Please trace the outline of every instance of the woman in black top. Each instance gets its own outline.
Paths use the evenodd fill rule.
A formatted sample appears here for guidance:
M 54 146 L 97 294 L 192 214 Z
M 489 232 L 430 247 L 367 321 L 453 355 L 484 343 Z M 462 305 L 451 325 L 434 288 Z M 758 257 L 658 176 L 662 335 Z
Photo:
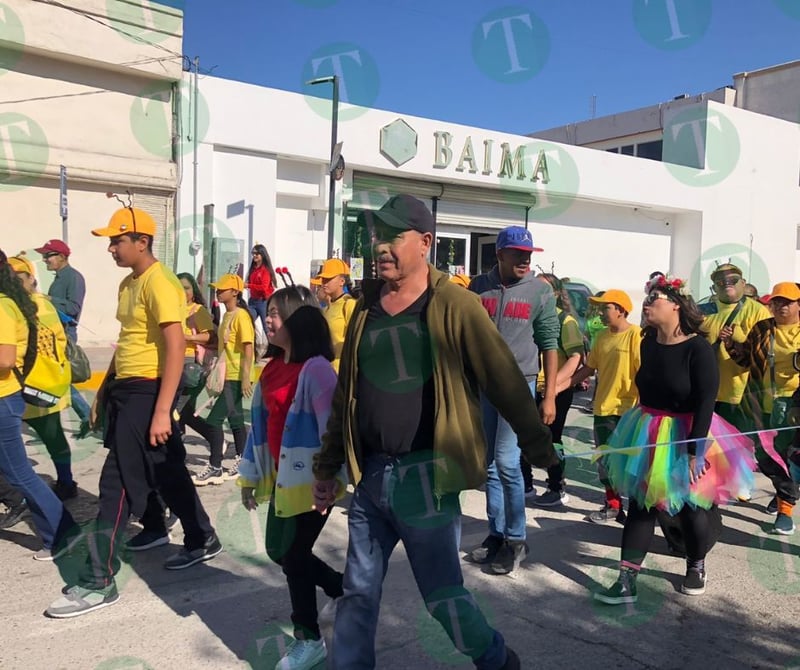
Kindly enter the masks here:
M 709 510 L 719 503 L 734 499 L 741 488 L 751 485 L 754 463 L 752 442 L 713 412 L 720 379 L 714 349 L 699 332 L 703 318 L 681 280 L 656 275 L 645 288 L 648 292 L 643 309 L 645 325 L 641 347 L 641 366 L 636 376 L 641 405 L 624 415 L 609 441 L 609 448 L 603 457 L 614 487 L 629 498 L 629 510 L 623 533 L 620 577 L 611 588 L 595 594 L 596 599 L 608 604 L 636 603 L 636 579 L 653 536 L 658 510 L 678 517 L 685 540 L 687 556 L 687 570 L 681 589 L 686 595 L 701 595 L 705 589 L 705 556 L 709 547 Z

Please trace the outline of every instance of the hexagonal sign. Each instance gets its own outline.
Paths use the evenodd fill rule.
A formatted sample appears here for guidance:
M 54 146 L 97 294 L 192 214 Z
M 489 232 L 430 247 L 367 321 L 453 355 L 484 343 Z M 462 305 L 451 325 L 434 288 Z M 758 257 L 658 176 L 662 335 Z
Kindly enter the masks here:
M 418 145 L 418 137 L 416 131 L 412 128 L 402 119 L 398 119 L 380 129 L 380 153 L 397 167 L 401 166 L 416 156 Z

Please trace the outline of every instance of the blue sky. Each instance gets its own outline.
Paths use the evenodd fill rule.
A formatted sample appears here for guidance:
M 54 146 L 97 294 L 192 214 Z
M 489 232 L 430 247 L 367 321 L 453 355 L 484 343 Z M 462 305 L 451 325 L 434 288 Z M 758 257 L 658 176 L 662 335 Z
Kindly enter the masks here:
M 338 59 L 349 101 L 394 111 L 516 133 L 525 133 L 590 118 L 594 95 L 597 117 L 665 101 L 683 93 L 694 94 L 732 84 L 732 75 L 800 58 L 800 0 L 579 0 L 506 2 L 494 0 L 228 0 L 188 0 L 185 11 L 184 54 L 200 57 L 202 71 L 211 69 L 215 76 L 293 91 L 303 91 L 303 79 L 331 74 Z M 316 86 L 315 94 L 327 96 L 330 86 Z

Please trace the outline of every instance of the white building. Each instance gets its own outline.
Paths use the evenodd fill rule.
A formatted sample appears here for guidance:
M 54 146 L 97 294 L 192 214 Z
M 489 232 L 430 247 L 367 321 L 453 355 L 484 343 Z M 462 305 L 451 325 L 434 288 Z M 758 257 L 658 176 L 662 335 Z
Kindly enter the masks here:
M 364 243 L 357 249 L 353 233 L 360 210 L 379 207 L 394 193 L 409 192 L 423 199 L 436 212 L 437 234 L 435 264 L 476 274 L 493 264 L 495 234 L 509 224 L 528 225 L 543 253 L 534 256 L 534 263 L 600 289 L 614 287 L 628 290 L 637 301 L 648 273 L 659 268 L 690 278 L 695 295 L 706 295 L 715 261 L 735 260 L 759 286 L 797 277 L 797 227 L 800 222 L 800 144 L 797 124 L 725 105 L 724 95 L 671 111 L 665 125 L 675 133 L 664 149 L 677 165 L 379 110 L 343 107 L 338 133 L 347 165 L 343 180 L 337 184 L 335 251 L 347 260 L 364 255 Z M 209 128 L 199 150 L 199 204 L 215 206 L 206 215 L 205 253 L 190 257 L 191 231 L 184 215 L 180 235 L 179 268 L 196 271 L 212 262 L 209 246 L 217 236 L 232 254 L 219 253 L 212 275 L 249 261 L 249 246 L 259 241 L 267 246 L 276 265 L 289 267 L 297 281 L 307 282 L 314 260 L 325 258 L 327 245 L 327 174 L 330 152 L 330 102 L 298 94 L 206 77 L 199 88 L 209 110 Z M 180 191 L 181 213 L 191 212 L 193 193 L 186 179 Z
M 71 263 L 86 276 L 87 294 L 79 334 L 82 343 L 106 343 L 116 338 L 119 326 L 114 317 L 118 283 L 125 271 L 116 268 L 106 250 L 107 242 L 91 236 L 90 229 L 103 226 L 120 203 L 106 197 L 106 192 L 134 192 L 134 204 L 150 212 L 159 224 L 161 234 L 155 240 L 158 255 L 172 265 L 174 254 L 175 204 L 179 175 L 176 157 L 185 146 L 177 131 L 182 110 L 179 92 L 183 68 L 182 45 L 182 14 L 174 0 L 63 0 L 57 4 L 24 0 L 0 0 L 0 75 L 0 246 L 11 255 L 24 249 L 35 262 L 41 287 L 46 291 L 52 279 L 34 249 L 53 237 L 67 240 L 73 251 Z M 62 220 L 59 181 L 61 165 L 67 167 L 67 218 Z

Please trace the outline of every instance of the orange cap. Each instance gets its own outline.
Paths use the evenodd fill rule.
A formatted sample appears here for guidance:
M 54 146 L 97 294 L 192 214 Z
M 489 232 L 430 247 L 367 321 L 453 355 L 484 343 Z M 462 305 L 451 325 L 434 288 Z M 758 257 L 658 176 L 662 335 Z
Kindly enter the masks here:
M 105 228 L 95 229 L 91 231 L 93 235 L 104 237 L 114 237 L 125 234 L 137 233 L 151 236 L 155 236 L 157 231 L 157 224 L 150 214 L 141 209 L 130 207 L 118 209 L 111 217 L 108 224 Z
M 12 269 L 15 273 L 19 273 L 23 272 L 35 277 L 35 271 L 33 263 L 25 257 L 24 252 L 16 256 L 10 257 L 7 260 Z
M 629 313 L 633 311 L 633 305 L 631 299 L 626 292 L 618 289 L 611 289 L 604 291 L 600 297 L 590 297 L 589 301 L 594 304 L 617 304 L 625 311 Z
M 224 274 L 214 283 L 210 284 L 211 287 L 217 290 L 225 290 L 232 289 L 241 292 L 244 290 L 244 284 L 243 280 L 240 276 L 233 274 Z
M 317 276 L 321 279 L 329 279 L 341 275 L 350 275 L 350 269 L 347 263 L 340 259 L 336 258 L 332 258 L 325 261 L 318 275 Z
M 793 282 L 780 282 L 774 286 L 770 295 L 770 300 L 779 297 L 787 300 L 794 301 L 800 300 L 800 288 Z

